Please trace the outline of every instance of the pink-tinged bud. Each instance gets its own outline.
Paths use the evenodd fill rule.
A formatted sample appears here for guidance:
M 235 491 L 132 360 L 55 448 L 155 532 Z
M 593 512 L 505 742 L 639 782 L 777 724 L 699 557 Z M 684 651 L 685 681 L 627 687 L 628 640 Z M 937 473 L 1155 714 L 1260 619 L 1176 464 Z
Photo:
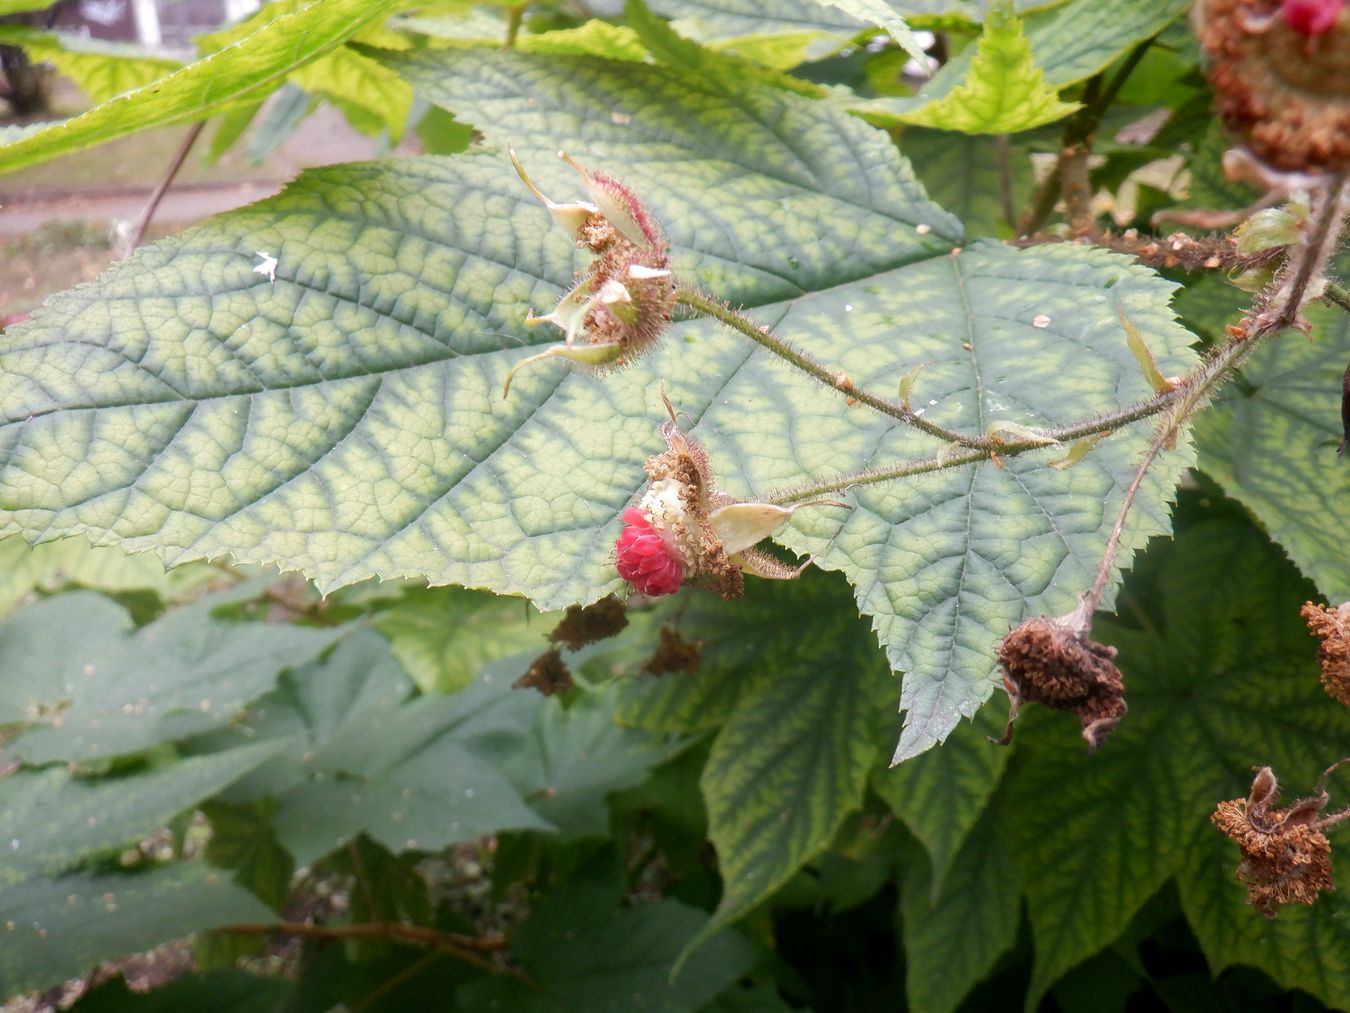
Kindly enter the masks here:
M 580 241 L 586 228 L 599 213 L 599 208 L 594 204 L 582 201 L 564 204 L 556 203 L 546 196 L 533 184 L 512 148 L 508 147 L 508 155 L 519 177 L 525 185 L 546 208 L 555 222 L 575 240 Z
M 636 196 L 624 185 L 611 177 L 601 174 L 591 174 L 563 151 L 558 156 L 580 174 L 587 188 L 588 195 L 605 218 L 625 239 L 641 248 L 663 250 L 666 244 L 660 230 Z
M 627 508 L 621 516 L 626 525 L 616 543 L 618 574 L 639 592 L 651 596 L 669 595 L 678 591 L 685 577 L 685 567 L 678 551 L 653 525 L 645 512 L 636 508 Z
M 1344 0 L 1282 0 L 1282 14 L 1287 24 L 1295 31 L 1308 36 L 1315 36 L 1325 34 L 1334 28 L 1344 5 Z

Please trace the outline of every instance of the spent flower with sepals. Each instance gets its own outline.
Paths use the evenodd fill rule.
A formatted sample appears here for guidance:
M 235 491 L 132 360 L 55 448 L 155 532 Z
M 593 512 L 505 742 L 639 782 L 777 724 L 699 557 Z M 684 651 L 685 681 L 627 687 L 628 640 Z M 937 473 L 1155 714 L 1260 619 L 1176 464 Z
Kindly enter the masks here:
M 564 341 L 513 366 L 504 382 L 504 396 L 518 370 L 541 360 L 560 358 L 595 370 L 620 368 L 653 345 L 669 323 L 675 300 L 675 281 L 667 259 L 667 244 L 657 224 L 631 190 L 609 176 L 589 173 L 562 151 L 559 156 L 581 174 L 590 200 L 558 203 L 543 194 L 531 181 L 513 150 L 508 153 L 520 178 L 579 247 L 594 254 L 589 266 L 547 315 L 526 317 L 527 327 L 550 323 L 563 331 Z

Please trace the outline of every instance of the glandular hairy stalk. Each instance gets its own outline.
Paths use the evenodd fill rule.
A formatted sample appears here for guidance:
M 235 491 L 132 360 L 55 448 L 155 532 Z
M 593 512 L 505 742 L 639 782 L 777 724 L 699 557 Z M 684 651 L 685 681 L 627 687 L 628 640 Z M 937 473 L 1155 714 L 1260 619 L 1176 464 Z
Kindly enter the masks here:
M 1090 625 L 1113 572 L 1128 516 L 1149 469 L 1164 450 L 1174 447 L 1183 429 L 1267 337 L 1302 322 L 1301 311 L 1307 300 L 1320 294 L 1314 287 L 1338 243 L 1347 213 L 1344 175 L 1332 177 L 1315 196 L 1306 241 L 1292 245 L 1271 290 L 1260 297 L 1250 316 L 1231 329 L 1228 340 L 1167 393 L 1176 395 L 1159 409 L 1162 418 L 1123 496 L 1091 589 L 1074 610 L 1060 617 L 1034 617 L 1011 631 L 1000 644 L 1000 656 L 1010 708 L 1007 726 L 999 744 L 1009 743 L 1019 708 L 1024 699 L 1078 712 L 1083 722 L 1083 735 L 1093 750 L 1126 713 L 1123 692 L 1113 660 L 1115 649 L 1089 640 Z

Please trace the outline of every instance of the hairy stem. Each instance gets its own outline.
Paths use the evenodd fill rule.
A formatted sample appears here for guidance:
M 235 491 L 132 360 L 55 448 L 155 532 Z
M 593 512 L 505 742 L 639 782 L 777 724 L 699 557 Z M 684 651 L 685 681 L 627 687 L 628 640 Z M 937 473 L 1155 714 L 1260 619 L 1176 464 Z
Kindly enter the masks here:
M 1122 501 L 1092 588 L 1075 613 L 1085 632 L 1109 581 L 1128 514 L 1147 471 L 1164 448 L 1173 445 L 1181 429 L 1260 343 L 1261 339 L 1297 322 L 1310 283 L 1338 241 L 1343 212 L 1340 206 L 1344 177 L 1334 179 L 1317 202 L 1314 227 L 1307 243 L 1292 248 L 1284 273 L 1288 279 L 1280 284 L 1267 310 L 1257 318 L 1254 328 L 1233 338 L 1206 361 L 1181 388 L 1182 395 L 1164 418 L 1140 463 Z
M 1062 191 L 1070 202 L 1069 214 L 1077 229 L 1084 230 L 1088 226 L 1086 201 L 1091 195 L 1087 190 L 1087 159 L 1091 152 L 1093 138 L 1107 110 L 1153 41 L 1149 39 L 1137 45 L 1108 83 L 1100 73 L 1088 80 L 1084 88 L 1083 106 L 1068 122 L 1065 127 L 1056 164 L 1034 195 L 1031 207 L 1023 217 L 1017 231 L 1019 235 L 1026 236 L 1036 232 L 1050 216 Z
M 789 364 L 834 389 L 884 414 L 913 426 L 922 431 L 956 445 L 981 450 L 984 457 L 994 445 L 988 438 L 975 437 L 945 429 L 926 420 L 906 405 L 888 401 L 858 387 L 844 373 L 831 370 L 804 353 L 772 335 L 765 329 L 723 303 L 692 289 L 682 288 L 675 293 L 678 303 L 716 320 L 747 337 Z
M 1322 297 L 1350 313 L 1350 291 L 1335 283 L 1328 281 L 1325 286 Z

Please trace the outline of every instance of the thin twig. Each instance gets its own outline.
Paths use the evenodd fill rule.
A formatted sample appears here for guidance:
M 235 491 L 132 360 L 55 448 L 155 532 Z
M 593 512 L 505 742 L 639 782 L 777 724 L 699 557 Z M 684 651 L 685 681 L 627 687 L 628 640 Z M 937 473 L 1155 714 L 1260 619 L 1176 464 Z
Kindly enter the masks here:
M 1104 76 L 1100 73 L 1089 79 L 1084 87 L 1083 106 L 1065 125 L 1056 164 L 1034 195 L 1032 204 L 1017 228 L 1018 235 L 1027 236 L 1039 230 L 1053 210 L 1066 181 L 1073 185 L 1073 193 L 1066 192 L 1066 196 L 1072 196 L 1075 206 L 1070 208 L 1070 221 L 1083 219 L 1082 197 L 1079 191 L 1086 187 L 1086 160 L 1091 151 L 1093 138 L 1107 110 L 1152 43 L 1152 37 L 1135 47 L 1109 82 L 1104 83 Z
M 132 232 L 122 252 L 122 258 L 129 256 L 142 242 L 157 209 L 164 196 L 167 192 L 205 126 L 205 120 L 192 124 L 160 181 L 150 195 L 135 224 Z
M 943 440 L 963 447 L 983 449 L 986 453 L 994 445 L 987 438 L 970 436 L 949 430 L 929 422 L 906 405 L 888 401 L 860 388 L 844 373 L 830 370 L 806 354 L 794 348 L 722 302 L 691 289 L 681 288 L 675 293 L 677 302 L 706 316 L 715 319 L 749 338 L 786 362 L 839 392 L 886 415 L 899 420 Z
M 1339 285 L 1328 280 L 1325 285 L 1322 295 L 1323 298 L 1350 313 L 1350 292 Z
M 483 957 L 483 953 L 504 951 L 507 947 L 506 939 L 498 936 L 475 937 L 437 931 L 426 927 L 393 922 L 379 922 L 332 926 L 291 922 L 271 923 L 239 923 L 215 930 L 226 934 L 266 936 L 279 935 L 330 940 L 381 939 L 429 947 L 493 974 L 523 977 L 520 973 Z

